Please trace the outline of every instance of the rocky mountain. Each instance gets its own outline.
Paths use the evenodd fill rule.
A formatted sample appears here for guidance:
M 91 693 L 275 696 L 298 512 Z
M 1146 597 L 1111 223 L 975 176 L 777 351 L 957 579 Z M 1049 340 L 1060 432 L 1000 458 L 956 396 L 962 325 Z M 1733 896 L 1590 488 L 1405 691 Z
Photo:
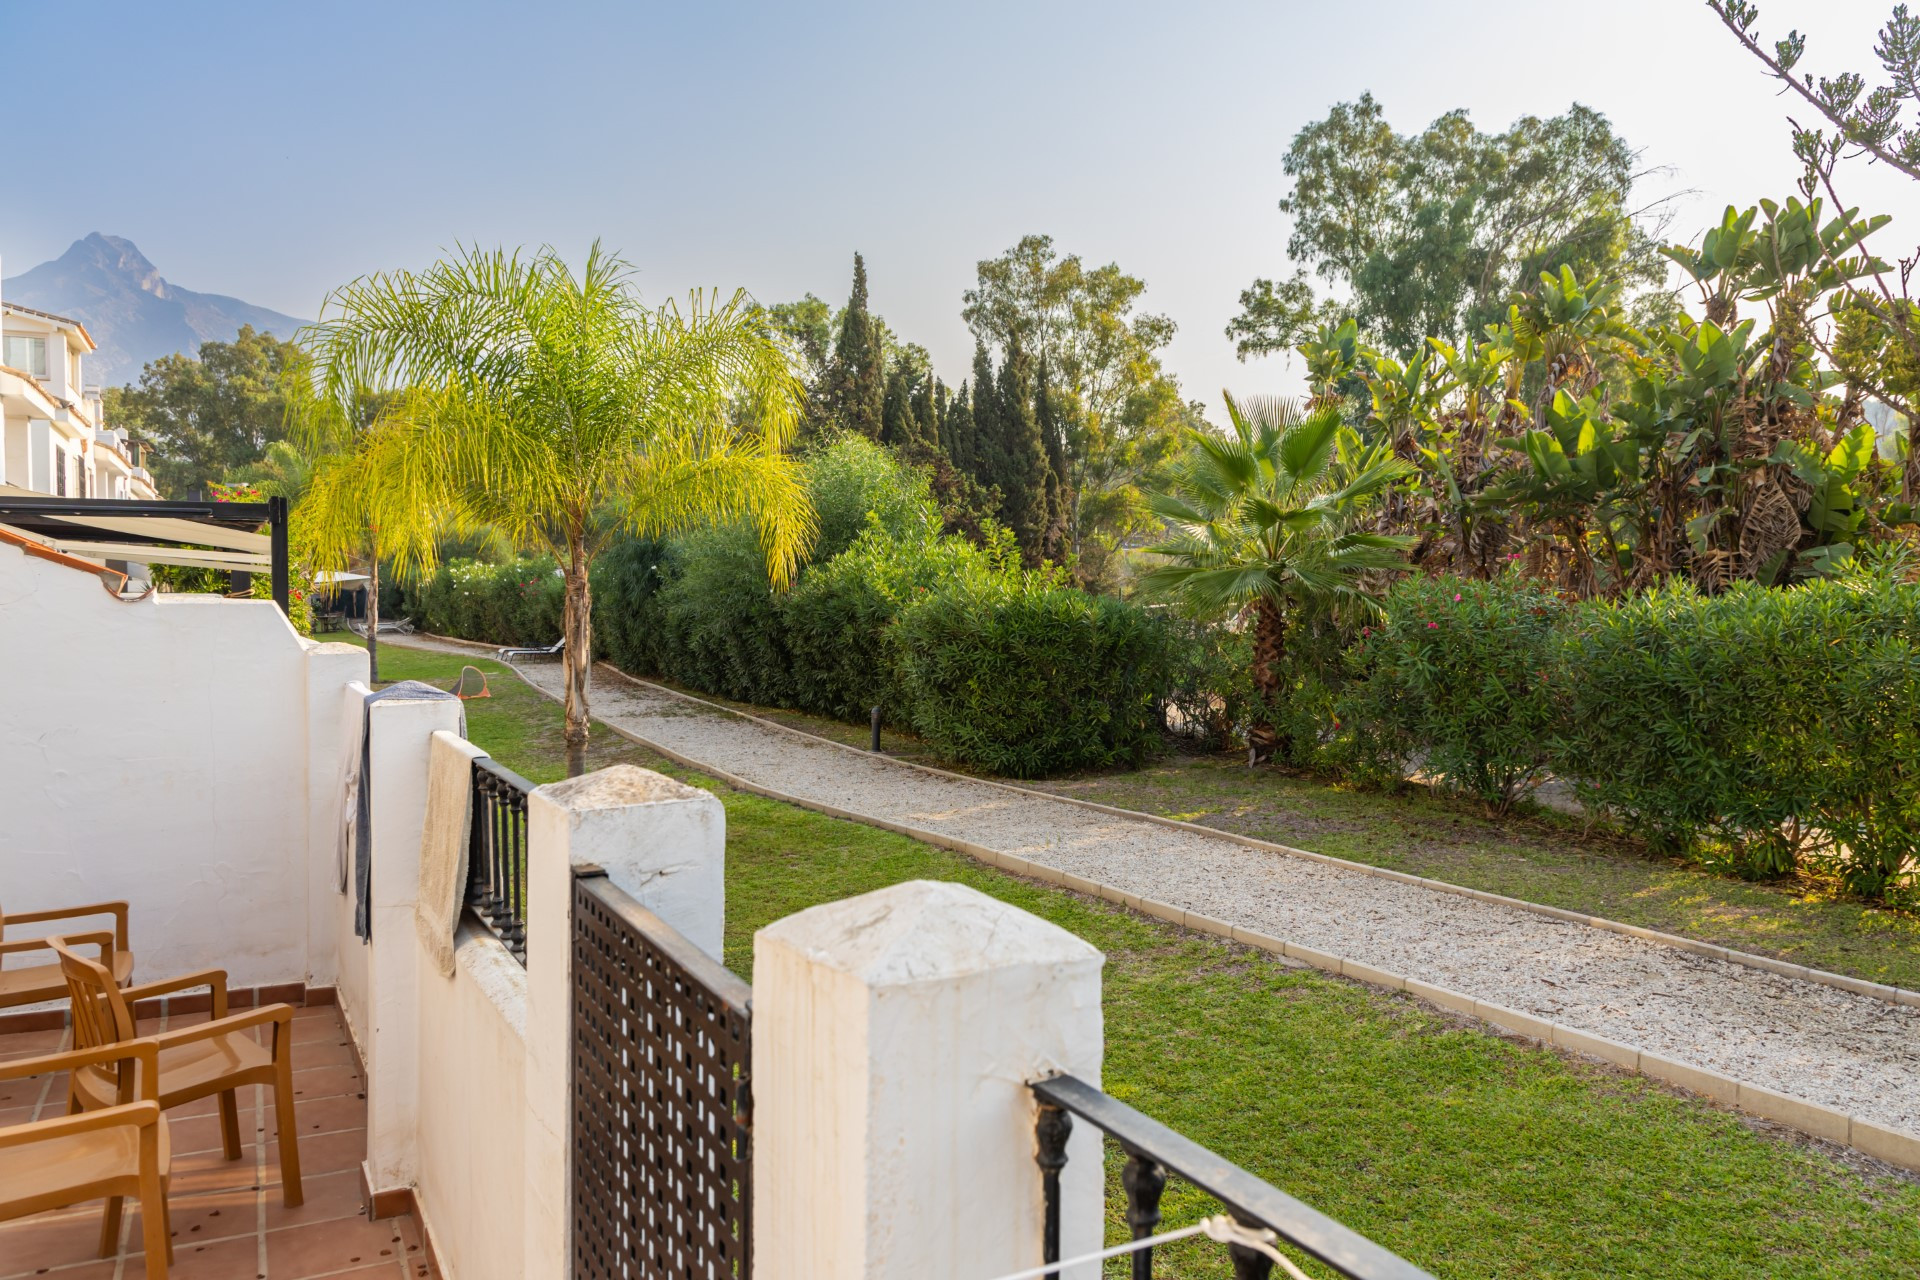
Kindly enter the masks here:
M 88 360 L 87 380 L 109 386 L 137 381 L 146 362 L 176 352 L 195 353 L 202 341 L 231 341 L 243 324 L 289 339 L 304 321 L 233 298 L 189 290 L 168 282 L 130 240 L 94 233 L 74 243 L 62 256 L 0 282 L 0 299 L 80 320 L 100 347 Z

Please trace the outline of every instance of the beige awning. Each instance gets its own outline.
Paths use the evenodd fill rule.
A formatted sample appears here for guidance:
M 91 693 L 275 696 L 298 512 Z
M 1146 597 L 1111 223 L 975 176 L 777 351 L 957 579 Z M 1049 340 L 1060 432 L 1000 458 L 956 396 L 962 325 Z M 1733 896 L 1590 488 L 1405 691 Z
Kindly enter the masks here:
M 56 517 L 64 522 L 123 533 L 170 539 L 230 551 L 243 552 L 263 558 L 271 555 L 271 543 L 268 535 L 222 528 L 196 521 L 162 517 L 119 517 L 90 515 L 85 517 Z
M 82 557 L 150 564 L 160 564 L 266 573 L 271 571 L 270 556 L 227 551 L 85 541 L 54 540 L 51 545 L 63 553 Z

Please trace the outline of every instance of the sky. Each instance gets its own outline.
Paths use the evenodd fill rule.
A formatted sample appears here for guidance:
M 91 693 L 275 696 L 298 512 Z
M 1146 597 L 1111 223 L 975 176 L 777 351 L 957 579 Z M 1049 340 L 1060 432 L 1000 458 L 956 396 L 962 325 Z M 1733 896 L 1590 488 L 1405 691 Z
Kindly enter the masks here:
M 577 261 L 597 236 L 630 261 L 649 303 L 700 288 L 745 289 L 768 304 L 810 293 L 843 304 L 856 249 L 868 262 L 872 305 L 901 337 L 924 344 L 948 382 L 968 376 L 972 344 L 959 311 L 977 263 L 1036 231 L 1092 265 L 1114 262 L 1149 285 L 1142 305 L 1179 325 L 1164 360 L 1191 398 L 1298 389 L 1299 363 L 1281 355 L 1240 363 L 1223 331 L 1253 277 L 1288 275 L 1281 157 L 1297 129 L 1370 90 L 1402 133 L 1460 106 L 1487 132 L 1579 102 L 1600 110 L 1644 157 L 1647 195 L 1683 192 L 1673 232 L 1691 240 L 1725 205 L 1790 194 L 1797 176 L 1784 117 L 1791 106 L 1697 0 L 1538 0 L 1519 18 L 1509 2 L 1264 3 L 685 4 L 591 3 L 64 4 L 0 0 L 0 49 L 9 52 L 10 95 L 15 160 L 0 218 L 0 259 L 17 275 L 93 230 L 131 238 L 171 282 L 312 318 L 328 289 L 368 270 L 423 265 L 454 244 L 553 246 Z M 1871 43 L 1893 0 L 1768 1 L 1762 30 L 1805 29 L 1810 70 L 1872 69 Z M 1848 200 L 1894 217 L 1882 253 L 1920 243 L 1920 196 L 1899 176 L 1858 170 Z

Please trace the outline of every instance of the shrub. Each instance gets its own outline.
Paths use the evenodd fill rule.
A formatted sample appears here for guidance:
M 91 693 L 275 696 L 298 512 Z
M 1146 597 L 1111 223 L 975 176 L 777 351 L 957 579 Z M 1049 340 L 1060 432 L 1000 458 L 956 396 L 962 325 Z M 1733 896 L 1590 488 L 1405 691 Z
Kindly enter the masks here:
M 930 529 L 918 538 L 901 539 L 890 535 L 876 518 L 850 548 L 829 562 L 809 570 L 782 604 L 797 706 L 845 720 L 864 722 L 875 704 L 900 723 L 910 722 L 905 695 L 894 680 L 886 633 L 910 601 L 957 582 L 982 582 L 1001 570 L 992 554 L 961 539 L 937 537 Z
M 1560 658 L 1568 700 L 1554 741 L 1556 768 L 1577 780 L 1583 800 L 1604 806 L 1663 847 L 1700 853 L 1755 877 L 1789 872 L 1802 857 L 1828 863 L 1853 892 L 1883 896 L 1920 848 L 1920 588 L 1862 575 L 1779 590 L 1744 582 L 1713 598 L 1680 586 L 1622 604 L 1585 606 L 1562 640 Z
M 929 476 L 903 462 L 896 454 L 862 435 L 850 434 L 836 438 L 806 461 L 806 482 L 819 528 L 810 559 L 817 566 L 838 557 L 873 524 L 892 537 L 917 539 L 939 528 L 939 513 L 931 497 Z
M 596 654 L 625 670 L 638 673 L 658 671 L 659 592 L 672 574 L 669 545 L 659 540 L 623 537 L 615 539 L 599 556 L 592 569 L 593 618 Z
M 766 573 L 764 556 L 752 531 L 742 526 L 700 531 L 675 540 L 666 577 L 640 621 L 657 626 L 653 642 L 657 673 L 675 681 L 729 698 L 775 706 L 794 704 L 792 661 L 785 641 L 781 604 Z
M 548 646 L 561 637 L 565 590 L 552 556 L 531 556 L 494 564 L 473 560 L 444 561 L 431 576 L 403 588 L 400 600 L 406 614 L 426 631 L 503 645 Z
M 1079 768 L 1139 764 L 1159 742 L 1159 713 L 1168 678 L 1167 628 L 1137 606 L 1061 586 L 1055 576 L 1001 574 L 980 582 L 963 582 L 928 595 L 901 614 L 890 635 L 897 675 L 908 702 L 915 731 L 951 758 L 1001 774 L 1026 778 Z
M 1557 712 L 1550 694 L 1552 637 L 1565 608 L 1553 594 L 1516 576 L 1489 581 L 1411 575 L 1395 584 L 1384 598 L 1382 620 L 1362 629 L 1351 654 L 1356 680 L 1340 698 L 1335 715 L 1343 733 L 1348 767 L 1365 777 L 1396 780 L 1416 764 L 1447 786 L 1474 796 L 1493 808 L 1505 811 L 1532 786 L 1548 763 L 1547 745 Z

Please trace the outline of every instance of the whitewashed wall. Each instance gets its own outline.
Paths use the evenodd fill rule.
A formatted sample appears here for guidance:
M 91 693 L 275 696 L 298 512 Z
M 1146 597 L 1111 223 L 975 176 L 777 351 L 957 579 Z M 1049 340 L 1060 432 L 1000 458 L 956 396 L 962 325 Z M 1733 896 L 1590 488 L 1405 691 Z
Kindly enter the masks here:
M 299 982 L 335 971 L 330 939 L 310 938 L 316 843 L 338 820 L 336 797 L 316 780 L 337 761 L 339 695 L 325 692 L 366 676 L 365 654 L 351 647 L 303 642 L 271 603 L 157 595 L 129 604 L 110 596 L 97 578 L 0 545 L 0 904 L 18 910 L 104 899 L 127 899 L 139 975 L 152 977 L 222 966 L 235 986 Z
M 468 924 L 458 934 L 455 975 L 442 978 L 416 937 L 420 1004 L 418 1159 L 414 1192 L 419 1216 L 432 1236 L 435 1252 L 446 1274 L 459 1280 L 491 1280 L 522 1275 L 525 1190 L 532 1172 L 524 1160 L 523 1118 L 526 1106 L 525 1050 L 528 972 L 495 937 Z

